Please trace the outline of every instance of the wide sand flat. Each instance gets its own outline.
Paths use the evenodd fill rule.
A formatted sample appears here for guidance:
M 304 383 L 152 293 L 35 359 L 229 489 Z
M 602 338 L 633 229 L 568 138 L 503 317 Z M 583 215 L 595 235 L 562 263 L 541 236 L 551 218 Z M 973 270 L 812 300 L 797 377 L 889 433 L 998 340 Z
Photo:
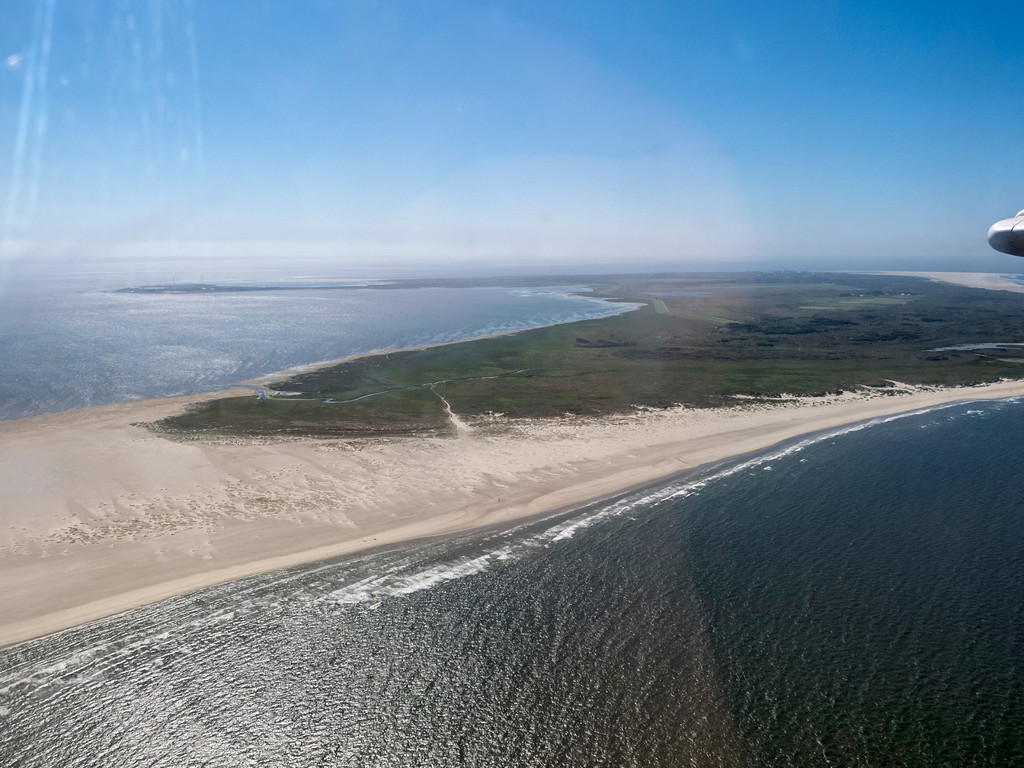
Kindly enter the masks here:
M 884 271 L 874 274 L 888 274 L 902 276 L 920 277 L 940 282 L 945 282 L 970 287 L 1024 293 L 1024 285 L 1011 281 L 1001 274 L 991 273 L 945 272 Z
M 958 389 L 915 389 L 896 395 L 849 395 L 716 410 L 641 410 L 624 416 L 505 422 L 501 418 L 458 425 L 457 436 L 446 438 L 189 442 L 170 440 L 134 424 L 156 420 L 199 398 L 174 398 L 115 405 L 0 423 L 0 645 L 15 642 L 226 580 L 387 543 L 454 532 L 532 516 L 595 499 L 687 469 L 760 449 L 803 434 L 871 418 L 955 401 L 1024 396 L 1024 381 Z

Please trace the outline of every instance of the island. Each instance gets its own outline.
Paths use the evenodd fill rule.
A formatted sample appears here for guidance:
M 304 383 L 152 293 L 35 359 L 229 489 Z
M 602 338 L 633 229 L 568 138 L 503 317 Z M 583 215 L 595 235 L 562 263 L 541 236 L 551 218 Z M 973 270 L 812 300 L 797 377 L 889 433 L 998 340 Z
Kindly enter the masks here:
M 582 506 L 679 473 L 693 472 L 815 432 L 946 403 L 1024 395 L 1024 295 L 1007 284 L 973 287 L 914 276 L 775 273 L 577 276 L 521 279 L 531 285 L 588 286 L 592 295 L 622 304 L 615 316 L 416 350 L 392 350 L 280 375 L 220 393 L 118 404 L 0 423 L 1 510 L 0 569 L 7 588 L 0 597 L 0 644 L 16 642 L 226 580 L 365 549 L 516 521 Z
M 480 340 L 365 356 L 270 380 L 257 394 L 211 401 L 153 426 L 177 437 L 298 435 L 326 437 L 437 434 L 452 430 L 450 411 L 472 420 L 500 416 L 507 421 L 565 416 L 594 417 L 626 413 L 638 408 L 712 408 L 775 403 L 794 397 L 819 397 L 851 391 L 898 392 L 901 385 L 965 386 L 1024 376 L 1024 349 L 1014 341 L 1024 338 L 1024 297 L 1017 293 L 978 290 L 901 275 L 782 273 L 745 274 L 573 276 L 546 279 L 549 285 L 588 285 L 593 296 L 621 303 L 624 312 L 608 318 L 553 326 Z M 474 286 L 487 283 L 479 279 L 449 283 Z

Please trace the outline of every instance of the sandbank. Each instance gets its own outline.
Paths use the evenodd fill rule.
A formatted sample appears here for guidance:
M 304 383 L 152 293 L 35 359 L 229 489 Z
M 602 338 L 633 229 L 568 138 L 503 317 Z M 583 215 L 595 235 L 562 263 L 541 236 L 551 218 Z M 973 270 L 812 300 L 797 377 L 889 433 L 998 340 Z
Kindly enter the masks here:
M 946 272 L 887 271 L 872 273 L 901 276 L 920 277 L 940 282 L 945 282 L 970 287 L 1024 293 L 1024 285 L 1011 280 L 1002 274 L 992 273 Z
M 719 409 L 637 410 L 628 414 L 597 418 L 569 417 L 541 420 L 455 419 L 452 437 L 182 441 L 167 438 L 140 425 L 177 412 L 188 403 L 239 392 L 133 402 L 0 422 L 0 645 L 19 642 L 216 583 L 376 546 L 510 522 L 578 505 L 693 468 L 763 449 L 798 436 L 872 418 L 954 402 L 1024 396 L 1024 380 L 959 388 L 902 388 L 898 394 L 867 391 L 824 398 L 798 398 Z

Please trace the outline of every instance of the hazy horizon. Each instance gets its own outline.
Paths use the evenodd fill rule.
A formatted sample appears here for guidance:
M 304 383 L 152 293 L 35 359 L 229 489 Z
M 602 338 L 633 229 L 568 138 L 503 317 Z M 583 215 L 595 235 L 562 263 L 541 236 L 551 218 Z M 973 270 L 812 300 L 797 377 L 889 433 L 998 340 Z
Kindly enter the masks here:
M 235 4 L 157 3 L 39 0 L 8 9 L 0 40 L 0 187 L 5 207 L 0 265 L 24 262 L 67 266 L 99 260 L 215 264 L 226 258 L 370 271 L 569 272 L 669 269 L 862 269 L 1018 271 L 1017 260 L 990 251 L 984 238 L 989 224 L 1024 207 L 1015 142 L 1022 106 L 1005 95 L 1024 54 L 1004 9 L 940 4 L 789 3 L 783 9 L 739 1 L 713 8 L 653 4 L 449 2 L 425 8 L 403 1 Z

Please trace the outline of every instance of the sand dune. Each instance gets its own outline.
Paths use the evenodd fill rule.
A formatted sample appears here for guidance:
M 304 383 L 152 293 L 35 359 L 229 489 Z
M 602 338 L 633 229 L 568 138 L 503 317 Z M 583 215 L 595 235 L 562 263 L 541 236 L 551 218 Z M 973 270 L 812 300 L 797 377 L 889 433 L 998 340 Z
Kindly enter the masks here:
M 0 620 L 0 645 L 16 642 L 215 583 L 390 542 L 454 532 L 550 512 L 808 433 L 870 418 L 956 401 L 1024 395 L 1024 381 L 958 389 L 906 389 L 900 394 L 849 394 L 841 397 L 793 399 L 770 405 L 744 405 L 720 410 L 640 410 L 623 416 L 507 422 L 500 418 L 464 422 L 453 438 L 180 442 L 153 433 L 137 424 L 157 420 L 200 398 L 176 398 L 121 404 L 0 423 Z

